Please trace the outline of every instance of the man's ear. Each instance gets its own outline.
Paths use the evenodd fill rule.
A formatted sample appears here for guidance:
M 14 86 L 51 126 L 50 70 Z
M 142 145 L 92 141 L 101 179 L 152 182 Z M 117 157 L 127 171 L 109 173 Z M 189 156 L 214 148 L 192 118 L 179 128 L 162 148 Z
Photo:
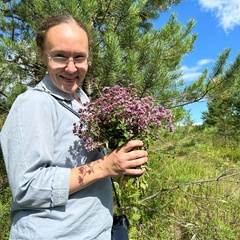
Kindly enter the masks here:
M 45 66 L 47 66 L 47 60 L 45 55 L 43 51 L 39 46 L 37 50 L 38 56 L 40 60 L 44 65 Z

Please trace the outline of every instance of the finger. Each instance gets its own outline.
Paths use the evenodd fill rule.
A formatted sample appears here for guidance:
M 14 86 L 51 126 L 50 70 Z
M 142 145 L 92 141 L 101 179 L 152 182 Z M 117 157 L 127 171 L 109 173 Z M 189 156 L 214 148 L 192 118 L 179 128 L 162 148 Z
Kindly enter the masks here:
M 140 147 L 143 146 L 143 142 L 140 140 L 132 140 L 128 142 L 121 148 L 124 152 L 128 152 L 130 151 L 134 148 L 136 147 Z
M 147 151 L 143 150 L 136 150 L 128 152 L 128 158 L 130 161 L 133 160 L 145 157 L 149 156 L 148 155 Z
M 127 169 L 124 173 L 124 175 L 139 176 L 145 173 L 146 169 L 145 168 L 142 168 L 138 169 Z
M 135 160 L 131 160 L 127 162 L 127 168 L 130 169 L 128 168 L 132 169 L 137 168 L 146 163 L 147 163 L 148 158 L 146 157 L 142 157 L 144 158 L 139 158 Z

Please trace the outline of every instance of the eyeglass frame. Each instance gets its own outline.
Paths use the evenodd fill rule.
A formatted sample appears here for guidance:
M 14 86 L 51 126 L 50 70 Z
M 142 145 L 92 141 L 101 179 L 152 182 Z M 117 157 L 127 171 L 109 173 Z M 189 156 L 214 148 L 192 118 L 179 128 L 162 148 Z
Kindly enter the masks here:
M 59 66 L 60 67 L 65 67 L 70 63 L 68 62 L 73 62 L 76 68 L 77 67 L 81 67 L 83 63 L 87 60 L 88 60 L 88 57 L 87 56 L 83 56 L 71 59 L 69 58 L 58 56 L 52 56 L 47 52 L 45 52 L 47 55 L 48 60 L 53 62 L 55 64 Z M 65 60 L 65 63 L 60 63 L 55 61 L 56 59 L 60 59 Z M 80 58 L 82 58 L 81 62 L 77 63 L 76 60 Z M 78 65 L 79 64 L 81 65 Z

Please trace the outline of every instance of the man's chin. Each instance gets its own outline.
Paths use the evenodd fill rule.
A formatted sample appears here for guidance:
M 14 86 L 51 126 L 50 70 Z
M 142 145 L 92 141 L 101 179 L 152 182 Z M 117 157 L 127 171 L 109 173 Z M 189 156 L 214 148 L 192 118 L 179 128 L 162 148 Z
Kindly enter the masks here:
M 72 94 L 76 92 L 78 88 L 78 85 L 74 84 L 70 86 L 68 85 L 69 86 L 63 85 L 61 86 L 61 90 L 64 92 L 71 94 Z

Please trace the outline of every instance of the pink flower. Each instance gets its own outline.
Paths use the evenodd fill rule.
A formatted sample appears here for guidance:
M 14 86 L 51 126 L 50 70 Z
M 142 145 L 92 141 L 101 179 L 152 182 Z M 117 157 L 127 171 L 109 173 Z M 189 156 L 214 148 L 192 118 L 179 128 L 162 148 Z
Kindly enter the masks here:
M 174 127 L 172 126 L 173 116 L 170 110 L 160 106 L 154 106 L 154 99 L 150 96 L 138 99 L 136 92 L 137 92 L 135 85 L 131 84 L 126 89 L 117 85 L 111 88 L 109 87 L 103 87 L 101 96 L 97 100 L 84 104 L 84 109 L 78 110 L 81 116 L 78 124 L 74 124 L 73 129 L 74 133 L 84 140 L 85 144 L 85 148 L 89 151 L 104 146 L 111 150 L 116 149 L 126 142 L 132 139 L 140 139 L 147 144 L 152 139 L 158 139 L 159 131 L 163 126 L 167 126 L 170 132 L 174 132 Z

